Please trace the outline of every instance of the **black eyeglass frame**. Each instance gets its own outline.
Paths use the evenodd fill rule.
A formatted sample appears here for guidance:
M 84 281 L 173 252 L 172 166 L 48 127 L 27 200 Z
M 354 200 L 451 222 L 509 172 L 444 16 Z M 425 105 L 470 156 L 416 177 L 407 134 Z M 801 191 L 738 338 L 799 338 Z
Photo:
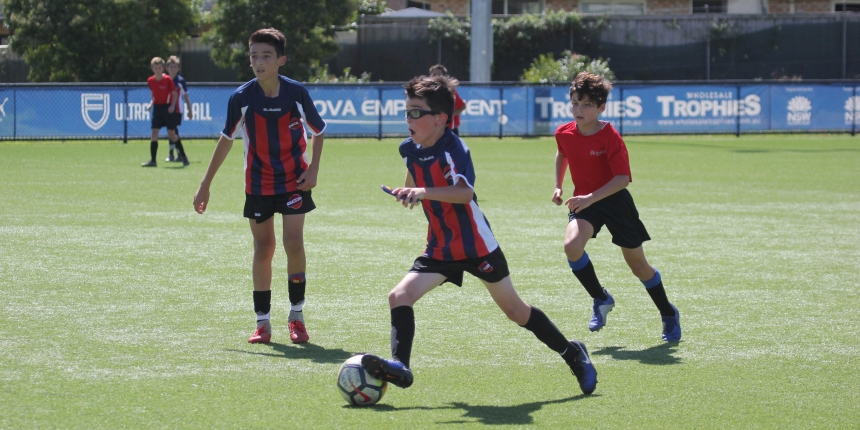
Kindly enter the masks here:
M 404 111 L 405 118 L 412 119 L 418 119 L 426 115 L 436 115 L 442 112 L 436 111 L 419 109 L 415 108 L 413 109 L 408 109 Z M 418 112 L 417 116 L 412 115 L 411 112 Z

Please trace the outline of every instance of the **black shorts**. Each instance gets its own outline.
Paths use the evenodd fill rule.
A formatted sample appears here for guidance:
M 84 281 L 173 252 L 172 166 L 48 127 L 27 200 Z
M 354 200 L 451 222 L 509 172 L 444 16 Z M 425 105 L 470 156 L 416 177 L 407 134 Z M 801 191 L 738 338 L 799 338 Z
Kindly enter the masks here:
M 258 224 L 266 221 L 273 216 L 275 212 L 285 215 L 294 215 L 307 213 L 315 209 L 315 205 L 312 199 L 311 191 L 295 191 L 281 194 L 266 196 L 246 194 L 246 200 L 244 208 L 244 217 L 256 220 Z
M 176 129 L 182 122 L 183 113 L 173 112 L 175 113 L 168 113 L 169 124 L 167 125 L 168 129 Z
M 437 273 L 446 276 L 446 281 L 462 287 L 464 272 L 467 272 L 484 281 L 491 283 L 499 282 L 510 274 L 506 259 L 500 247 L 484 257 L 452 261 L 441 261 L 422 256 L 416 259 L 409 272 L 414 273 Z
M 632 249 L 639 247 L 645 241 L 650 240 L 647 230 L 640 219 L 632 197 L 627 189 L 623 189 L 607 197 L 576 213 L 569 212 L 569 221 L 580 219 L 587 221 L 593 226 L 594 232 L 592 237 L 596 237 L 602 226 L 606 225 L 612 237 L 612 243 L 620 247 Z
M 168 111 L 170 104 L 157 105 L 157 104 L 153 106 L 151 113 L 152 114 L 151 121 L 151 129 L 160 129 L 165 126 L 168 130 L 175 130 L 176 126 L 172 124 Z

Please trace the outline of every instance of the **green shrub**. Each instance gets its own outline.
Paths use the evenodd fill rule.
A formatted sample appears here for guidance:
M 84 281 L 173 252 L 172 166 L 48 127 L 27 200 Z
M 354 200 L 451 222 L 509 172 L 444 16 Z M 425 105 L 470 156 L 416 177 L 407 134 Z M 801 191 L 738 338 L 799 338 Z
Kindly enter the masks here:
M 552 54 L 548 54 L 540 55 L 523 74 L 520 78 L 521 82 L 539 83 L 562 82 L 570 83 L 578 73 L 584 71 L 598 74 L 611 81 L 615 80 L 615 76 L 609 67 L 609 60 L 598 59 L 592 60 L 587 56 L 564 51 L 559 60 L 555 60 Z

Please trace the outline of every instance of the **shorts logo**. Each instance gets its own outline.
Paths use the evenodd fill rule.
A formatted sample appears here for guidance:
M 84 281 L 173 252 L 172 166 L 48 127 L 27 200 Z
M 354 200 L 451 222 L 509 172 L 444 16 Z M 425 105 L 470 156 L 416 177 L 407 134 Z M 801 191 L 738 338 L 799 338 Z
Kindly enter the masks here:
M 297 119 L 293 119 L 288 127 L 292 130 L 296 130 L 300 128 L 301 126 L 300 121 Z
M 299 209 L 302 205 L 302 199 L 301 195 L 297 194 L 295 194 L 291 196 L 290 197 L 286 204 L 289 208 L 294 209 Z
M 110 106 L 110 95 L 106 93 L 83 93 L 81 96 L 81 113 L 85 123 L 89 127 L 93 130 L 97 130 L 104 126 L 109 118 Z M 101 118 L 95 120 L 90 117 L 90 112 L 92 111 L 101 112 Z
M 484 273 L 489 273 L 493 272 L 493 268 L 486 260 L 479 265 L 479 270 Z
M 261 215 L 261 213 L 254 213 L 255 218 L 256 217 L 260 217 Z

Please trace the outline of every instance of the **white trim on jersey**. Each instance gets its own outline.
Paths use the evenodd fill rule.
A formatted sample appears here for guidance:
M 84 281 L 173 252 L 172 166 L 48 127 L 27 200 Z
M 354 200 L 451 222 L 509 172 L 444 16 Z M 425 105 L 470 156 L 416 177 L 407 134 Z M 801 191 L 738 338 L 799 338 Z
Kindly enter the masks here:
M 496 250 L 499 246 L 498 242 L 496 240 L 484 215 L 474 199 L 469 203 L 473 217 L 473 221 L 477 227 L 478 233 L 481 237 L 486 245 L 489 252 Z
M 323 122 L 326 124 L 318 133 L 314 133 L 313 128 L 309 126 L 306 126 L 308 123 L 306 115 L 300 102 L 297 101 L 296 104 L 302 118 L 303 122 L 303 127 L 310 131 L 313 136 L 318 136 L 324 133 L 325 128 L 327 128 L 327 123 Z
M 465 183 L 474 191 L 473 185 L 469 183 L 467 179 L 463 174 L 455 173 L 452 178 L 455 186 L 457 183 L 459 178 L 462 178 Z M 446 151 L 445 154 L 446 159 L 451 169 L 452 172 L 457 172 L 455 164 L 449 152 Z

